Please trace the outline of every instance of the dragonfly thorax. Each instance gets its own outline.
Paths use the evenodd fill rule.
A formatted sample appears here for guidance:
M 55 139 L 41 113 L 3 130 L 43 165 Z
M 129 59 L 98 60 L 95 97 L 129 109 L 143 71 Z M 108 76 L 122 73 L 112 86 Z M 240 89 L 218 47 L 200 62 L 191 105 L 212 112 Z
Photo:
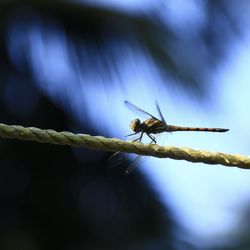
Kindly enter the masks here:
M 140 132 L 141 130 L 141 121 L 138 119 L 133 119 L 135 120 L 131 121 L 130 126 L 131 130 L 135 132 Z

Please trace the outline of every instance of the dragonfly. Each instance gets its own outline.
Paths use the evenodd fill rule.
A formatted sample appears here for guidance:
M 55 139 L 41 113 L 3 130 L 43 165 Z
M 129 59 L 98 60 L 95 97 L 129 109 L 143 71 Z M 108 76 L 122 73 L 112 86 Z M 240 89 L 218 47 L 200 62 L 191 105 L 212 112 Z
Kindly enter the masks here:
M 156 106 L 160 119 L 147 112 L 126 100 L 124 102 L 127 107 L 133 111 L 141 114 L 151 117 L 141 122 L 140 119 L 137 118 L 131 121 L 129 126 L 133 132 L 125 137 L 136 135 L 139 134 L 139 137 L 132 142 L 139 141 L 140 143 L 145 133 L 151 140 L 149 144 L 156 143 L 155 134 L 159 134 L 165 132 L 189 131 L 212 132 L 226 132 L 230 129 L 218 128 L 195 127 L 193 127 L 170 125 L 167 124 L 163 116 L 159 106 L 156 101 Z M 143 156 L 137 156 L 133 162 L 129 166 L 125 172 L 126 175 L 131 173 L 137 163 Z M 112 158 L 120 153 L 121 152 L 117 152 L 113 154 Z
M 156 101 L 156 107 L 160 117 L 160 119 L 159 119 L 147 112 L 138 107 L 130 102 L 126 100 L 125 101 L 125 105 L 130 109 L 138 113 L 138 112 L 149 116 L 151 117 L 147 119 L 142 122 L 137 118 L 131 121 L 130 126 L 131 129 L 134 133 L 127 135 L 128 136 L 137 135 L 135 134 L 140 134 L 140 136 L 136 139 L 133 141 L 137 141 L 141 142 L 143 135 L 146 134 L 155 144 L 156 142 L 155 137 L 151 134 L 157 134 L 165 132 L 189 131 L 210 132 L 226 132 L 230 129 L 218 128 L 194 127 L 179 126 L 173 125 L 168 125 L 165 120 L 159 107 L 158 103 Z

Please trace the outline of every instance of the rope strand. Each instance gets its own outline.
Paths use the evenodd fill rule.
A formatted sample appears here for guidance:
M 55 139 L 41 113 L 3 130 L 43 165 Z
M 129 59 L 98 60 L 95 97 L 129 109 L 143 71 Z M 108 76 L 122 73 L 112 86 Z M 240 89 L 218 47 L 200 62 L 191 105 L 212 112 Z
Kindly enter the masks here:
M 45 130 L 33 127 L 26 127 L 15 125 L 8 125 L 0 123 L 0 137 L 7 138 L 36 141 L 36 142 L 63 145 L 84 147 L 92 149 L 108 151 L 118 151 L 128 153 L 134 153 L 140 155 L 152 156 L 162 158 L 169 158 L 179 160 L 184 160 L 192 162 L 200 162 L 210 164 L 220 164 L 226 166 L 233 166 L 246 169 L 250 169 L 250 157 L 236 154 L 227 154 L 219 152 L 212 152 L 200 150 L 196 150 L 189 148 L 180 148 L 169 146 L 161 146 L 153 144 L 148 145 L 137 142 L 133 142 L 125 141 L 114 138 L 107 138 L 100 136 L 92 136 L 85 134 L 74 134 L 70 132 L 59 132 L 49 129 Z

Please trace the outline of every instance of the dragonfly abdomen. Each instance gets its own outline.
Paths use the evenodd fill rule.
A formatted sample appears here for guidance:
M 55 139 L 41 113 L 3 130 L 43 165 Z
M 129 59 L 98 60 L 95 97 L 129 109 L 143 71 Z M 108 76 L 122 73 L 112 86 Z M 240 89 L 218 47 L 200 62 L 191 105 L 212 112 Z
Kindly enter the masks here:
M 186 131 L 192 131 L 209 132 L 225 132 L 229 131 L 229 129 L 219 128 L 208 128 L 192 127 L 184 127 L 180 126 L 168 125 L 169 131 L 169 132 Z

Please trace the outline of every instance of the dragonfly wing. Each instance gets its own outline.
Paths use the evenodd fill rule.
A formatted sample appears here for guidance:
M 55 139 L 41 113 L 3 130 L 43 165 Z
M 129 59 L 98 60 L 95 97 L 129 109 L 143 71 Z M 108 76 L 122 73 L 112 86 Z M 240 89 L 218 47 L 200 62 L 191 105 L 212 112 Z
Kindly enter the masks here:
M 125 159 L 124 155 L 120 152 L 116 151 L 118 152 L 116 152 L 112 154 L 111 155 L 108 159 L 107 161 L 108 163 L 108 168 L 118 167 L 120 165 L 125 161 Z
M 140 155 L 138 155 L 128 167 L 125 172 L 125 175 L 127 175 L 131 173 L 134 169 L 138 163 L 144 156 Z M 153 142 L 153 140 L 151 140 L 149 144 L 152 144 Z
M 133 161 L 127 168 L 125 172 L 125 175 L 127 175 L 131 173 L 134 169 L 138 163 L 142 158 L 144 156 L 138 155 Z
M 122 165 L 127 162 L 126 158 L 124 154 L 120 152 L 114 152 L 108 159 L 108 167 L 109 169 L 121 166 Z M 126 169 L 125 174 L 126 175 L 130 174 L 134 169 L 137 165 L 139 161 L 144 157 L 140 155 L 137 155 L 136 157 L 129 165 Z
M 124 102 L 127 107 L 136 113 L 143 114 L 145 114 L 155 119 L 158 119 L 149 113 L 141 109 L 135 105 L 126 100 Z
M 157 101 L 156 100 L 156 104 L 157 110 L 161 119 L 161 121 L 162 121 L 166 124 L 167 124 L 163 116 Z
M 108 160 L 107 160 L 109 168 L 111 168 L 116 167 L 121 165 L 126 161 L 126 157 L 125 157 L 124 153 L 118 151 L 113 153 L 108 157 Z M 138 133 L 135 133 L 128 135 L 126 137 L 128 136 L 132 136 L 132 142 L 137 141 L 140 137 L 138 139 Z

